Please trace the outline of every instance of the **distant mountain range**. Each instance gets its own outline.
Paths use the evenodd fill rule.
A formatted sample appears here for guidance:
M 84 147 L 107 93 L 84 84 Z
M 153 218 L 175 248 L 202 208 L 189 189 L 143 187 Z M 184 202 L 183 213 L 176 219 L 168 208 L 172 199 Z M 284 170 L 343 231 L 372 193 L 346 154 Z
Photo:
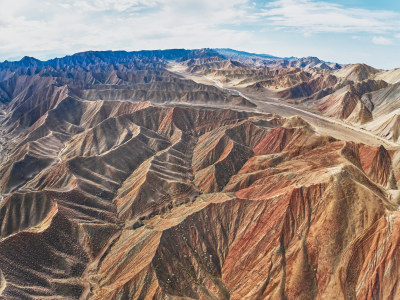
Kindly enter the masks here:
M 227 49 L 173 49 L 152 51 L 90 51 L 44 61 L 30 57 L 0 64 L 0 299 L 88 299 L 93 300 L 158 299 L 397 299 L 400 294 L 400 211 L 400 70 L 382 71 L 363 64 L 342 65 L 322 61 L 316 57 L 284 58 Z
M 39 60 L 33 57 L 25 56 L 19 61 L 5 61 L 0 64 L 0 69 L 6 69 L 14 70 L 18 68 L 25 68 L 36 67 L 41 68 L 50 66 L 54 68 L 62 68 L 68 66 L 86 66 L 102 64 L 124 64 L 129 63 L 133 60 L 143 58 L 158 60 L 171 60 L 184 61 L 190 59 L 201 59 L 214 58 L 235 60 L 243 62 L 250 61 L 262 63 L 267 66 L 277 61 L 290 65 L 297 61 L 305 63 L 311 63 L 315 65 L 326 63 L 331 64 L 323 61 L 315 57 L 300 58 L 292 57 L 278 57 L 266 54 L 257 54 L 225 48 L 217 48 L 215 49 L 207 48 L 197 49 L 192 50 L 182 49 L 155 50 L 127 51 L 90 51 L 82 52 L 60 58 L 56 58 L 44 61 Z

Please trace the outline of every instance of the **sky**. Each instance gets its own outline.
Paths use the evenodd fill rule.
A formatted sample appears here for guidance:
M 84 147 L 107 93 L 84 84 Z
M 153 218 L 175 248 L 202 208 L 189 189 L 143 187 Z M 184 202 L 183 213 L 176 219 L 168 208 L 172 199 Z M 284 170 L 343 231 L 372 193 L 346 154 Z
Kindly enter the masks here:
M 377 68 L 388 69 L 400 67 L 400 1 L 396 0 L 275 0 L 269 1 L 249 0 L 35 0 L 0 0 L 0 61 L 9 60 L 18 60 L 24 56 L 32 56 L 43 60 L 89 50 L 128 50 L 184 48 L 188 49 L 207 48 L 229 48 L 256 53 L 262 53 L 282 57 L 297 56 L 295 57 L 316 56 L 326 61 L 342 63 L 366 63 Z

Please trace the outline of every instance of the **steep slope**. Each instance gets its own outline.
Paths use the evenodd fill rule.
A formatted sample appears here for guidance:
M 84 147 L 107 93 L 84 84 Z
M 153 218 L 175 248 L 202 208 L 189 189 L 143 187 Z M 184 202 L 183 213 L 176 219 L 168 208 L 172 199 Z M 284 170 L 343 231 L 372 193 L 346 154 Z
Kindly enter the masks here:
M 352 65 L 349 65 L 335 72 L 334 73 L 335 76 L 356 82 L 358 81 L 362 81 L 368 79 L 372 79 L 378 72 L 379 74 L 379 70 L 365 64 L 356 64 Z
M 394 83 L 400 82 L 400 69 L 396 68 L 398 69 L 387 70 L 389 71 L 383 71 L 377 74 L 376 75 L 375 79 L 379 80 L 383 80 L 391 84 L 396 84 Z
M 400 177 L 399 150 L 342 141 L 323 134 L 300 117 L 284 117 L 255 109 L 251 101 L 222 89 L 185 79 L 166 70 L 167 60 L 179 60 L 195 73 L 223 77 L 232 84 L 240 83 L 251 89 L 290 88 L 288 99 L 313 97 L 322 91 L 331 94 L 317 102 L 324 114 L 356 121 L 357 105 L 363 105 L 377 119 L 395 106 L 398 85 L 388 86 L 385 82 L 371 79 L 351 83 L 334 76 L 314 58 L 304 59 L 305 66 L 277 70 L 261 69 L 224 59 L 212 50 L 187 51 L 178 49 L 169 51 L 83 53 L 45 63 L 28 57 L 15 64 L 7 63 L 0 66 L 2 99 L 0 118 L 0 297 L 7 299 L 395 299 L 399 294 L 400 254 L 398 250 L 400 221 L 397 181 Z M 394 112 L 387 132 L 392 133 L 397 119 Z M 320 70 L 305 71 L 312 64 Z
M 291 67 L 302 68 L 305 70 L 311 70 L 315 69 L 326 70 L 336 70 L 341 69 L 340 65 L 336 63 L 331 63 L 322 61 L 316 57 L 305 57 L 298 59 L 294 59 L 289 62 L 289 66 Z
M 364 96 L 362 100 L 368 105 L 369 105 L 372 111 L 376 117 L 380 117 L 384 115 L 387 115 L 399 108 L 398 100 L 399 98 L 400 84 L 394 84 L 382 89 L 377 91 L 373 93 L 369 93 Z
M 364 126 L 369 130 L 385 138 L 398 142 L 399 140 L 400 125 L 398 117 L 400 113 L 399 98 L 400 84 L 398 83 L 385 88 L 363 96 L 362 101 L 371 108 L 373 119 L 374 120 Z
M 392 161 L 381 146 L 375 155 L 365 157 L 375 148 L 340 142 L 330 138 L 317 135 L 311 126 L 299 118 L 282 119 L 275 116 L 255 115 L 228 110 L 153 107 L 145 103 L 126 103 L 122 111 L 121 102 L 90 102 L 73 122 L 80 128 L 62 126 L 52 127 L 49 118 L 32 127 L 48 126 L 72 135 L 59 151 L 47 154 L 55 160 L 41 171 L 22 180 L 17 192 L 10 193 L 1 206 L 4 213 L 0 260 L 5 280 L 4 297 L 76 297 L 86 295 L 93 299 L 179 296 L 193 298 L 240 298 L 311 295 L 325 297 L 337 292 L 335 286 L 345 281 L 335 274 L 353 262 L 347 262 L 341 251 L 357 252 L 359 248 L 353 248 L 354 230 L 357 236 L 363 236 L 379 218 L 385 218 L 385 209 L 392 210 L 396 207 L 380 184 L 387 186 Z M 317 248 L 324 239 L 325 226 L 338 229 L 332 233 L 341 244 L 340 248 L 326 241 L 322 249 Z M 342 228 L 338 218 L 343 210 L 335 210 L 337 206 L 347 207 L 346 221 L 349 229 Z M 46 250 L 35 254 L 35 264 L 30 264 L 32 248 Z M 99 113 L 105 105 L 117 106 L 100 117 Z M 354 215 L 363 210 L 367 211 L 361 224 Z M 327 209 L 333 219 L 329 226 L 324 220 Z M 30 212 L 20 220 L 18 211 Z M 350 285 L 343 292 L 356 293 Z M 18 256 L 12 254 L 17 244 L 19 249 Z M 52 272 L 42 271 L 44 266 L 52 268 Z M 364 273 L 360 270 L 358 276 L 363 279 Z M 55 261 L 45 261 L 50 255 Z
M 372 111 L 373 105 L 370 105 L 361 99 L 364 94 L 383 89 L 388 86 L 386 82 L 383 81 L 367 80 L 353 84 L 349 84 L 329 95 L 315 102 L 317 109 L 326 115 L 340 119 L 345 119 L 354 122 L 359 122 L 362 124 L 372 120 Z
M 284 90 L 279 92 L 278 95 L 279 97 L 284 99 L 311 98 L 319 99 L 328 94 L 330 94 L 341 84 L 336 77 L 332 75 L 318 75 L 316 76 L 309 76 L 308 80 L 299 83 L 288 87 Z

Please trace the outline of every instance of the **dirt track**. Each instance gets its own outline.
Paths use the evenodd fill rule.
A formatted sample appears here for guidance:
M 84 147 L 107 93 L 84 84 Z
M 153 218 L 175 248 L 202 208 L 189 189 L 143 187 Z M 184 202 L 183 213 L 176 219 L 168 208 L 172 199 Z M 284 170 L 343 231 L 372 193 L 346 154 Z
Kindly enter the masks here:
M 233 88 L 224 86 L 222 83 L 212 78 L 204 76 L 198 76 L 185 72 L 185 67 L 178 64 L 171 64 L 168 70 L 186 78 L 202 84 L 210 84 L 227 90 L 234 94 L 241 96 L 257 105 L 256 111 L 277 114 L 286 117 L 297 115 L 301 117 L 315 127 L 315 128 L 320 134 L 329 135 L 341 140 L 358 142 L 371 145 L 382 145 L 389 149 L 395 149 L 400 148 L 400 145 L 391 141 L 387 140 L 372 133 L 341 121 L 326 117 L 303 109 L 286 104 L 282 99 L 258 96 L 257 98 L 245 94 Z

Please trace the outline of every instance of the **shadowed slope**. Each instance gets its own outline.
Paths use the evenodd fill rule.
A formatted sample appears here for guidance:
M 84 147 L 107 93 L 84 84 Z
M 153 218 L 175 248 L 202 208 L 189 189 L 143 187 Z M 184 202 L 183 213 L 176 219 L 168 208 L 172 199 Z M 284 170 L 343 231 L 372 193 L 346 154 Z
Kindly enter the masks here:
M 222 77 L 228 82 L 263 91 L 275 85 L 311 108 L 318 97 L 324 113 L 350 120 L 358 113 L 357 106 L 362 104 L 372 113 L 380 111 L 380 92 L 396 89 L 379 81 L 363 78 L 375 76 L 375 71 L 365 67 L 333 76 L 330 72 L 338 67 L 313 58 L 286 60 L 275 59 L 276 70 L 252 68 L 248 57 L 239 63 L 223 59 L 218 53 L 206 49 L 201 51 L 146 51 L 134 54 L 123 52 L 79 54 L 47 63 L 27 58 L 18 63 L 0 67 L 0 93 L 5 114 L 0 114 L 2 158 L 0 166 L 0 296 L 6 299 L 348 299 L 395 298 L 400 292 L 397 284 L 399 271 L 398 230 L 399 222 L 397 180 L 399 176 L 399 154 L 394 150 L 335 139 L 325 135 L 298 116 L 287 118 L 254 110 L 250 101 L 240 96 L 232 96 L 229 91 L 187 80 L 164 69 L 167 59 L 180 60 L 195 72 Z M 358 78 L 365 81 L 350 82 L 338 76 Z M 293 68 L 283 69 L 281 64 L 290 64 Z
M 386 187 L 391 171 L 391 160 L 385 149 L 348 144 L 317 134 L 311 126 L 298 117 L 287 119 L 266 115 L 244 113 L 231 110 L 153 107 L 145 103 L 130 104 L 122 109 L 121 102 L 114 102 L 114 109 L 106 109 L 108 102 L 84 102 L 74 106 L 74 119 L 58 118 L 57 127 L 48 118 L 38 126 L 53 126 L 53 131 L 62 130 L 64 147 L 54 156 L 52 164 L 24 182 L 20 190 L 47 190 L 43 196 L 32 198 L 32 192 L 11 194 L 1 205 L 7 215 L 2 226 L 6 238 L 0 244 L 0 260 L 6 285 L 2 295 L 6 297 L 69 297 L 88 296 L 94 299 L 113 299 L 178 296 L 182 297 L 232 299 L 260 297 L 324 297 L 335 294 L 343 282 L 337 271 L 348 268 L 347 253 L 360 251 L 352 245 L 355 237 L 362 237 L 378 219 L 385 218 L 385 209 L 393 210 L 395 206 L 381 184 Z M 40 255 L 35 253 L 35 264 L 28 263 L 32 258 L 27 247 L 46 249 Z M 30 213 L 16 223 L 17 212 L 5 203 L 13 203 L 15 208 Z M 34 199 L 52 199 L 48 204 L 35 205 Z M 20 251 L 18 258 L 10 254 L 18 243 Z M 355 293 L 355 287 L 347 286 L 342 293 Z M 324 232 L 333 229 L 328 240 Z M 65 249 L 65 242 L 74 247 L 69 250 Z M 47 267 L 53 266 L 53 272 L 45 272 Z M 33 140 L 32 130 L 26 134 Z M 363 279 L 363 270 L 356 275 Z M 362 218 L 353 218 L 362 212 Z M 54 260 L 44 261 L 50 255 Z

